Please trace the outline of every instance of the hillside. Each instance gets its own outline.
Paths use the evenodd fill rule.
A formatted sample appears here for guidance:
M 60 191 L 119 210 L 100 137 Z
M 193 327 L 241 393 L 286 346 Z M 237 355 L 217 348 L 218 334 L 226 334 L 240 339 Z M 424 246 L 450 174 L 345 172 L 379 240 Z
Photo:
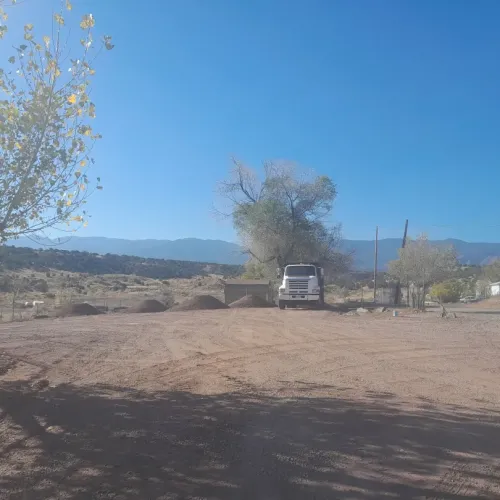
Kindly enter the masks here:
M 432 244 L 445 247 L 454 247 L 457 253 L 458 259 L 461 264 L 468 265 L 485 265 L 500 257 L 500 243 L 472 242 L 467 242 L 455 239 L 448 239 L 444 240 L 435 240 L 431 241 Z M 374 241 L 366 240 L 344 240 L 343 245 L 343 250 L 348 251 L 352 251 L 354 256 L 354 269 L 360 270 L 373 269 Z M 398 250 L 401 244 L 401 239 L 379 239 L 378 257 L 379 267 L 380 270 L 386 270 L 388 263 L 398 257 Z
M 205 240 L 193 238 L 174 240 L 132 240 L 96 237 L 73 237 L 66 242 L 55 245 L 54 250 L 66 250 L 105 254 L 125 255 L 156 259 L 167 259 L 185 262 L 180 267 L 188 269 L 186 262 L 211 262 L 219 264 L 242 265 L 246 261 L 246 257 L 237 244 L 220 240 Z M 455 246 L 461 263 L 471 265 L 485 265 L 500 256 L 500 243 L 472 243 L 454 239 L 432 241 L 432 243 L 444 246 Z M 354 259 L 354 269 L 359 270 L 373 269 L 373 262 L 374 240 L 343 240 L 342 249 L 353 253 Z M 398 250 L 401 244 L 401 239 L 380 239 L 379 244 L 379 270 L 385 270 L 389 261 L 396 259 Z M 24 238 L 9 243 L 18 247 L 37 248 L 49 246 L 55 242 L 43 239 L 40 243 Z M 168 269 L 179 268 L 171 264 Z
M 31 269 L 35 271 L 45 271 L 49 269 L 71 272 L 93 274 L 126 274 L 158 279 L 183 278 L 213 274 L 232 276 L 240 274 L 242 270 L 241 266 L 188 261 L 145 258 L 134 256 L 106 254 L 100 255 L 94 253 L 54 249 L 34 250 L 36 249 L 5 246 L 0 248 L 0 263 L 3 270 Z
M 174 240 L 158 240 L 154 239 L 140 240 L 133 240 L 99 237 L 79 237 L 75 236 L 62 242 L 52 241 L 46 238 L 36 242 L 28 238 L 22 238 L 8 243 L 17 247 L 36 248 L 51 246 L 61 250 L 79 251 L 102 254 L 128 255 L 156 259 L 165 259 L 182 261 L 209 262 L 221 264 L 241 265 L 248 259 L 242 254 L 241 249 L 237 244 L 220 240 L 205 240 L 194 238 L 190 238 Z

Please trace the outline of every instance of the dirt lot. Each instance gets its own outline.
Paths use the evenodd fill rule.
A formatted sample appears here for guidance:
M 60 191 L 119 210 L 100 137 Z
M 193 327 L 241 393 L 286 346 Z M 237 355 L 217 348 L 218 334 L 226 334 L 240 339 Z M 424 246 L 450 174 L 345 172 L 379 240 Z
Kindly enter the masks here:
M 469 314 L 457 319 L 441 320 L 430 314 L 396 317 L 383 314 L 348 317 L 325 311 L 242 309 L 136 315 L 114 315 L 8 324 L 0 327 L 0 499 L 205 499 L 209 500 L 380 499 L 500 499 L 500 328 L 497 316 Z

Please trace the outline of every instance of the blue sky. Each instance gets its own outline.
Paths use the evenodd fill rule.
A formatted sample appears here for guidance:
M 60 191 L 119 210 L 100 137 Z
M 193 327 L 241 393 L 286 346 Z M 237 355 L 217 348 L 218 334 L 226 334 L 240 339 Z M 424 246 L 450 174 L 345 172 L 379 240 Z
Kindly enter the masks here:
M 500 1 L 438 0 L 400 1 L 270 0 L 237 1 L 225 0 L 73 0 L 74 8 L 66 23 L 77 26 L 81 13 L 91 12 L 97 20 L 97 32 L 113 35 L 115 49 L 99 58 L 93 96 L 98 108 L 96 127 L 105 137 L 96 150 L 96 174 L 101 176 L 105 189 L 93 197 L 89 207 L 93 217 L 81 236 L 171 239 L 193 237 L 236 240 L 230 224 L 216 220 L 211 212 L 216 182 L 228 174 L 231 154 L 256 167 L 265 159 L 288 159 L 332 177 L 338 188 L 334 219 L 342 223 L 347 239 L 372 239 L 376 224 L 381 226 L 380 237 L 400 236 L 405 218 L 410 220 L 410 233 L 425 231 L 433 238 L 455 237 L 471 241 L 500 241 L 498 202 L 500 143 Z M 11 39 L 26 21 L 47 28 L 56 0 L 27 0 L 10 11 Z M 0 55 L 5 61 L 8 53 L 3 45 Z

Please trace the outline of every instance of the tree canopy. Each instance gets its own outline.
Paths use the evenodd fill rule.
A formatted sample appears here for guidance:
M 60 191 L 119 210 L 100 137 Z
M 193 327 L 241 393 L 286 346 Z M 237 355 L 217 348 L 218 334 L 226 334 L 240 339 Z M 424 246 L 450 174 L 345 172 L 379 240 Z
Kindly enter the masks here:
M 425 296 L 431 285 L 435 283 L 449 278 L 458 267 L 458 263 L 454 249 L 440 246 L 432 245 L 428 240 L 426 235 L 421 235 L 415 240 L 409 239 L 405 247 L 399 250 L 399 259 L 390 262 L 388 271 L 391 276 L 399 280 L 409 288 L 413 288 L 413 293 L 412 302 L 415 307 L 423 308 L 425 303 Z
M 230 215 L 246 252 L 257 262 L 266 264 L 270 267 L 282 266 L 291 260 L 312 260 L 321 262 L 328 269 L 345 270 L 349 263 L 349 258 L 339 252 L 340 226 L 327 224 L 337 194 L 336 186 L 328 176 L 318 176 L 311 173 L 301 175 L 296 166 L 285 162 L 264 162 L 264 177 L 261 181 L 255 172 L 238 161 L 233 159 L 233 168 L 229 180 L 222 182 L 219 191 L 230 203 Z
M 57 227 L 62 223 L 76 227 L 87 223 L 86 200 L 95 189 L 102 189 L 99 178 L 92 180 L 87 169 L 95 162 L 91 155 L 94 143 L 102 137 L 92 128 L 92 121 L 96 116 L 96 106 L 91 97 L 91 82 L 95 73 L 93 64 L 99 52 L 94 41 L 95 18 L 90 14 L 86 15 L 78 22 L 82 33 L 77 54 L 71 44 L 65 16 L 71 14 L 72 6 L 70 0 L 65 0 L 60 11 L 53 16 L 53 34 L 37 34 L 34 25 L 29 23 L 24 26 L 24 41 L 16 46 L 6 68 L 0 68 L 0 242 L 23 235 L 31 235 L 52 227 Z M 0 39 L 7 33 L 7 15 L 3 8 L 0 12 L 3 23 L 0 29 Z M 103 36 L 101 49 L 112 50 L 111 36 Z

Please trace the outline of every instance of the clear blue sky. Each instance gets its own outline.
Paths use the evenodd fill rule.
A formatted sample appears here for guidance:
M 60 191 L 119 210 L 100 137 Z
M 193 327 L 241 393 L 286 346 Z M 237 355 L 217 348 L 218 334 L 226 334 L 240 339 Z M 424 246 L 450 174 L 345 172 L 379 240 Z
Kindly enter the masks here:
M 75 26 L 82 12 L 93 12 L 99 32 L 113 35 L 116 48 L 100 58 L 93 97 L 97 105 L 97 127 L 104 137 L 96 152 L 96 175 L 101 174 L 105 189 L 89 203 L 93 217 L 88 228 L 79 234 L 131 238 L 178 238 L 187 236 L 235 240 L 230 224 L 218 222 L 210 213 L 216 181 L 227 176 L 230 154 L 256 166 L 264 159 L 286 158 L 330 176 L 339 186 L 334 218 L 343 223 L 346 238 L 372 239 L 375 225 L 381 225 L 381 237 L 399 236 L 406 217 L 410 219 L 410 232 L 427 231 L 432 238 L 455 237 L 471 241 L 500 241 L 499 187 L 500 183 L 500 2 L 461 0 L 375 1 L 295 0 L 73 0 Z M 11 24 L 49 21 L 55 0 L 28 0 L 11 11 Z

